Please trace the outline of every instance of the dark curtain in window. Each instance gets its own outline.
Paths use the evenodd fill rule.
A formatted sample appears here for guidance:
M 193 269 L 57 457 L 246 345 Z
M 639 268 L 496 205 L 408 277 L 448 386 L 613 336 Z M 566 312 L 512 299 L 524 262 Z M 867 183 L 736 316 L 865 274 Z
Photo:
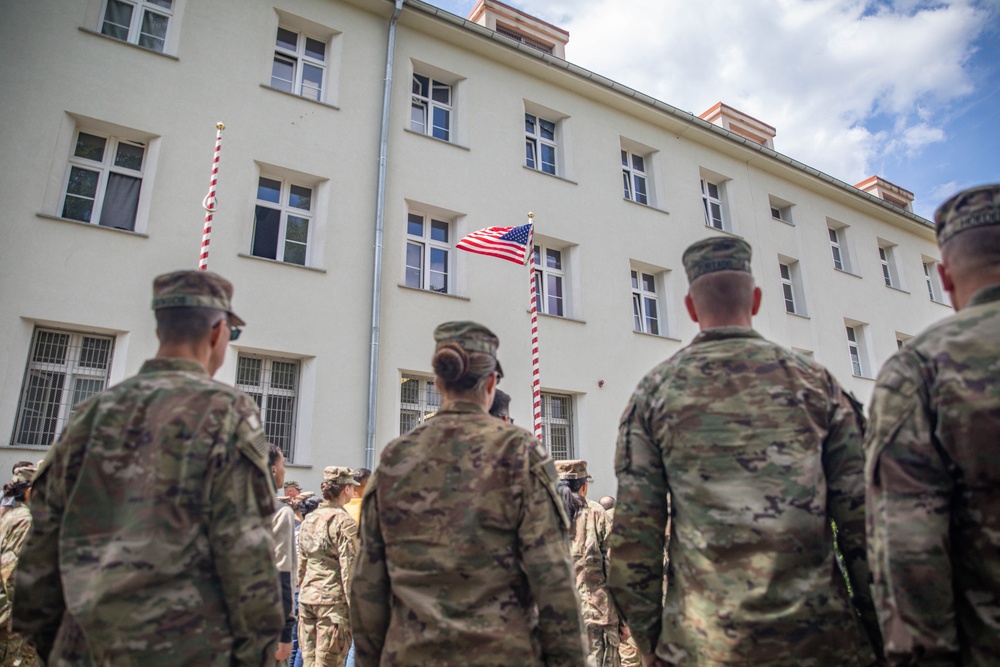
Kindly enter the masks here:
M 141 179 L 112 172 L 109 177 L 99 225 L 127 230 L 134 230 L 136 214 L 141 186 Z

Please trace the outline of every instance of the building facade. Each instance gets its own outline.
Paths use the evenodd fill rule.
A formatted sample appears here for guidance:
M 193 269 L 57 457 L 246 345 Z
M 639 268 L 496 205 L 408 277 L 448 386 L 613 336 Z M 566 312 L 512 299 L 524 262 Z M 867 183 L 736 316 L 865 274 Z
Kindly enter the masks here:
M 486 0 L 465 20 L 414 0 L 63 0 L 44 3 L 11 3 L 0 31 L 8 55 L 0 66 L 5 124 L 0 142 L 4 245 L 0 252 L 0 434 L 0 468 L 41 457 L 78 401 L 135 373 L 157 347 L 149 304 L 151 279 L 161 272 L 197 266 L 216 122 L 225 122 L 209 266 L 236 284 L 235 308 L 249 324 L 215 377 L 256 396 L 271 439 L 287 451 L 292 477 L 317 490 L 324 465 L 365 465 L 388 441 L 434 412 L 438 399 L 431 380 L 432 330 L 440 322 L 470 318 L 497 332 L 514 419 L 531 428 L 528 268 L 456 250 L 457 240 L 483 227 L 521 225 L 534 213 L 545 440 L 555 456 L 588 458 L 598 494 L 615 492 L 612 461 L 620 411 L 642 374 L 690 340 L 697 330 L 682 306 L 687 286 L 680 257 L 687 245 L 706 236 L 734 234 L 753 244 L 753 271 L 766 296 L 754 326 L 764 335 L 815 358 L 864 401 L 881 363 L 906 339 L 951 311 L 935 274 L 939 257 L 931 224 L 910 212 L 905 190 L 876 177 L 854 187 L 773 151 L 774 128 L 720 103 L 699 118 L 563 60 L 568 33 L 491 0 Z

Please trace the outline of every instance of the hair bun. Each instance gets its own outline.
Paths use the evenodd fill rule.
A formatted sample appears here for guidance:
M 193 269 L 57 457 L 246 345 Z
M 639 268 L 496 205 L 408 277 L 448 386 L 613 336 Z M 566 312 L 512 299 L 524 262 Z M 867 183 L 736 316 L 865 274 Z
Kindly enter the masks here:
M 467 372 L 469 364 L 468 353 L 456 343 L 446 343 L 439 346 L 434 355 L 432 364 L 436 374 L 445 381 L 455 382 Z

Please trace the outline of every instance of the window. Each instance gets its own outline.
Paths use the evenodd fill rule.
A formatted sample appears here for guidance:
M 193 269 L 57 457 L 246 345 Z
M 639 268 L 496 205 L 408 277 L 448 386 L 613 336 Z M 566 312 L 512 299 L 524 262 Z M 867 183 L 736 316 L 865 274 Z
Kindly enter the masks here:
M 60 435 L 76 405 L 104 389 L 108 383 L 114 343 L 114 337 L 58 330 L 37 328 L 34 333 L 23 384 L 13 445 L 35 445 L 48 446 Z
M 895 255 L 895 246 L 886 242 L 880 241 L 878 249 L 883 278 L 886 286 L 900 289 L 900 281 L 896 266 Z
M 294 359 L 239 353 L 237 361 L 236 387 L 251 396 L 259 407 L 265 433 L 269 441 L 279 447 L 288 462 L 294 462 L 298 385 L 300 362 Z
M 164 52 L 169 23 L 173 13 L 173 0 L 108 0 L 104 10 L 101 28 L 102 34 L 158 52 Z
M 572 396 L 541 392 L 541 412 L 543 435 L 543 442 L 551 456 L 554 460 L 570 459 L 574 457 Z
M 860 349 L 855 328 L 849 325 L 846 330 L 848 341 L 849 352 L 851 360 L 853 374 L 860 377 L 863 373 Z
M 846 334 L 847 338 L 849 355 L 852 369 L 852 374 L 856 376 L 870 378 L 871 374 L 868 358 L 866 335 L 866 325 L 852 321 L 848 321 L 846 325 Z
M 624 192 L 624 198 L 640 204 L 649 205 L 646 161 L 644 157 L 623 148 L 621 152 L 622 169 Z
M 495 29 L 497 33 L 547 54 L 553 54 L 553 47 L 549 45 L 523 34 L 512 28 L 507 27 L 498 22 Z
M 942 291 L 937 268 L 937 261 L 924 258 L 923 265 L 923 270 L 929 297 L 932 301 L 939 303 L 944 303 Z
M 146 148 L 144 144 L 83 130 L 77 130 L 69 161 L 69 166 L 60 216 L 73 220 L 126 230 L 134 230 L 141 189 Z
M 452 141 L 453 89 L 452 85 L 414 71 L 412 82 L 410 128 L 413 131 L 447 141 Z
M 441 396 L 434 383 L 433 379 L 423 378 L 410 375 L 402 375 L 400 389 L 400 436 L 421 424 L 428 418 L 434 415 L 441 405 Z
M 793 204 L 787 201 L 769 194 L 769 205 L 772 218 L 789 224 L 793 224 L 791 211 Z
M 271 87 L 318 101 L 323 101 L 326 70 L 328 44 L 324 41 L 294 30 L 278 26 L 272 68 Z
M 782 289 L 786 313 L 797 313 L 790 267 L 787 264 L 779 263 L 779 267 L 781 279 Z
M 701 184 L 702 195 L 705 211 L 706 221 L 706 225 L 722 230 L 724 227 L 721 196 L 719 185 L 702 179 Z
M 313 201 L 314 187 L 293 183 L 287 179 L 261 175 L 258 182 L 251 255 L 298 265 L 306 265 L 309 260 L 309 240 L 313 217 Z
M 785 309 L 787 313 L 805 316 L 806 312 L 803 286 L 799 262 L 795 259 L 779 254 L 778 259 L 780 280 Z
M 557 162 L 556 145 L 556 122 L 543 119 L 531 113 L 525 113 L 526 151 L 526 166 L 555 176 Z
M 534 245 L 534 262 L 536 282 L 536 306 L 540 312 L 561 317 L 567 316 L 567 304 L 565 288 L 564 250 Z
M 829 238 L 834 268 L 838 270 L 850 273 L 852 269 L 846 242 L 847 226 L 833 226 L 832 224 L 828 226 L 828 238 Z
M 657 335 L 661 334 L 660 312 L 655 275 L 637 270 L 631 270 L 633 316 L 635 332 Z
M 898 332 L 896 332 L 896 337 L 897 349 L 901 349 L 912 337 L 911 335 Z
M 452 267 L 451 260 L 452 222 L 422 214 L 411 212 L 407 218 L 407 234 L 405 260 L 405 284 L 410 287 L 444 293 L 450 293 L 454 290 L 450 279 Z

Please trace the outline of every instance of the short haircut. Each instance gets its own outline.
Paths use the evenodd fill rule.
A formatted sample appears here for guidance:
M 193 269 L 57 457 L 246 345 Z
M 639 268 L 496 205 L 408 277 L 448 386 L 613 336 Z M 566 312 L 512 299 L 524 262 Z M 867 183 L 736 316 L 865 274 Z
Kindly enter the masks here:
M 12 474 L 16 474 L 19 470 L 26 469 L 34 469 L 36 466 L 34 462 L 28 461 L 18 461 L 12 468 Z
M 941 246 L 942 258 L 951 271 L 953 276 L 957 273 L 960 278 L 972 273 L 980 274 L 986 271 L 1000 271 L 1000 226 L 994 225 L 969 229 L 953 236 Z
M 615 505 L 615 498 L 610 496 L 605 496 L 600 499 L 599 504 L 607 510 L 613 509 Z
M 690 284 L 689 292 L 699 316 L 704 316 L 716 319 L 727 319 L 744 315 L 752 311 L 755 285 L 752 274 L 740 271 L 718 271 L 702 275 Z
M 372 471 L 366 468 L 359 468 L 354 471 L 354 480 L 360 484 L 362 484 L 372 475 Z
M 210 308 L 194 307 L 171 307 L 154 310 L 157 322 L 157 332 L 161 343 L 174 344 L 181 344 L 198 342 L 206 338 L 215 324 L 226 317 L 225 311 Z
M 494 399 L 489 411 L 490 414 L 495 417 L 500 417 L 501 414 L 509 413 L 509 406 L 511 399 L 509 395 L 501 390 L 496 389 Z
M 268 465 L 272 467 L 276 465 L 279 459 L 283 457 L 283 453 L 279 447 L 273 443 L 269 443 L 268 461 Z

